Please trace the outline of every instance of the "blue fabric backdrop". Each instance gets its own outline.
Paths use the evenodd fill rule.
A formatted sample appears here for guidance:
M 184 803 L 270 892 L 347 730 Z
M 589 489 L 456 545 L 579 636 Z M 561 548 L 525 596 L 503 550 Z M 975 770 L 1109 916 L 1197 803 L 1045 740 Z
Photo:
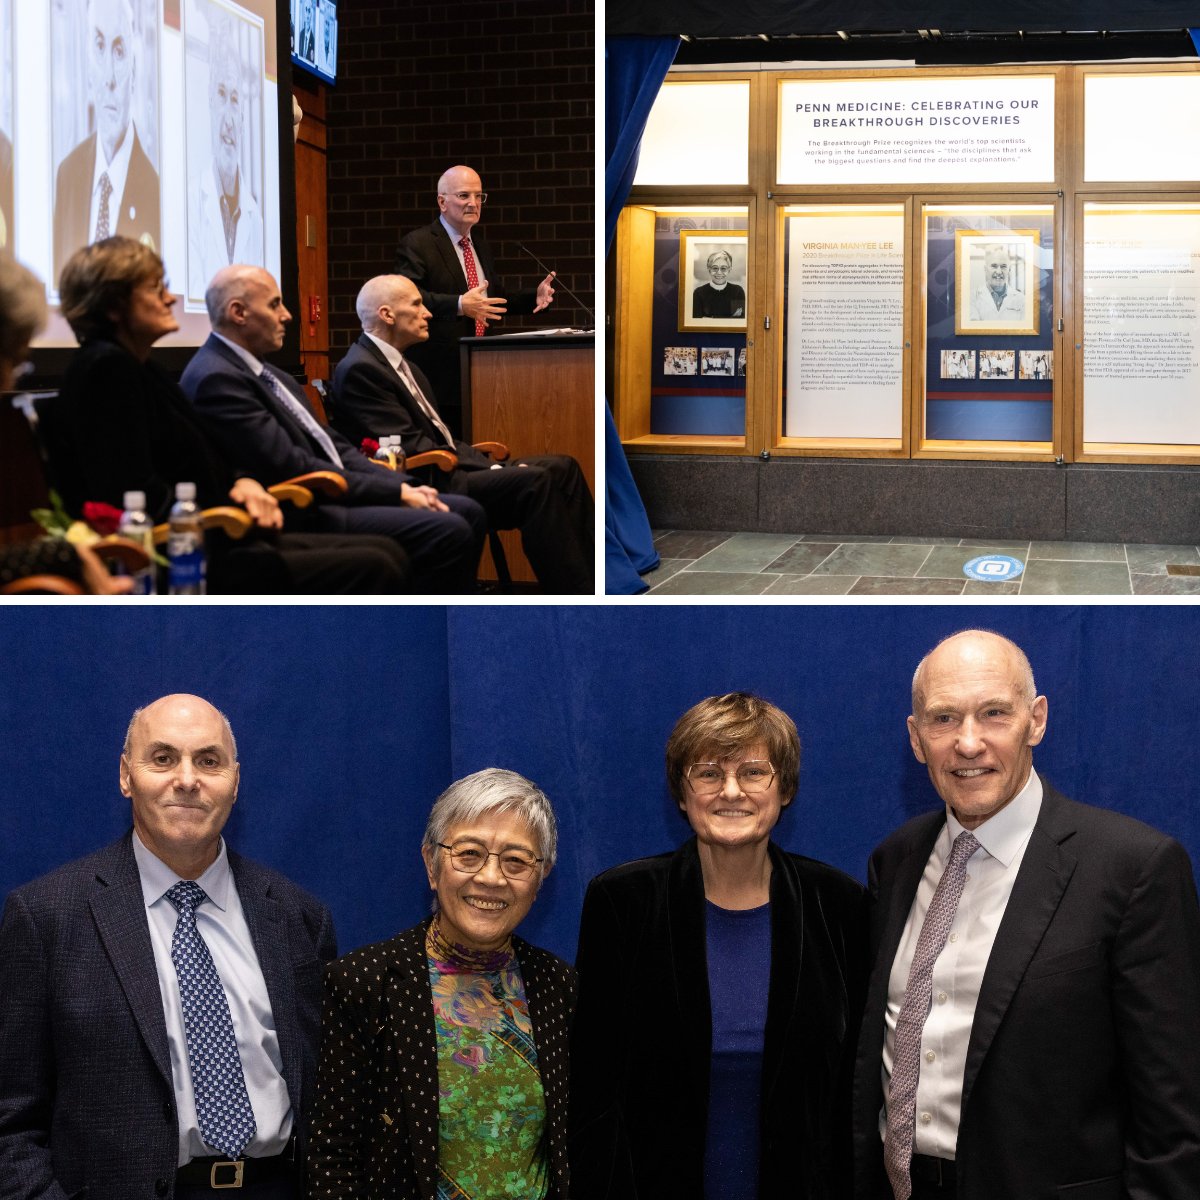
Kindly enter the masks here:
M 937 804 L 924 770 L 911 756 L 905 730 L 911 673 L 920 656 L 946 633 L 977 624 L 1011 635 L 1028 650 L 1049 707 L 1049 731 L 1034 760 L 1066 794 L 1133 814 L 1171 833 L 1200 857 L 1200 807 L 1192 755 L 1197 738 L 1196 677 L 1200 654 L 1200 610 L 1185 607 L 1075 606 L 686 606 L 666 607 L 243 607 L 162 609 L 9 607 L 0 619 L 0 893 L 117 836 L 127 827 L 129 804 L 118 792 L 118 755 L 131 709 L 171 690 L 197 691 L 225 708 L 238 735 L 243 787 L 227 835 L 239 850 L 282 869 L 332 905 L 343 950 L 387 936 L 427 912 L 428 895 L 418 855 L 420 835 L 433 797 L 453 778 L 488 765 L 509 766 L 534 778 L 554 800 L 561 824 L 561 855 L 522 932 L 570 958 L 586 880 L 614 863 L 674 848 L 689 832 L 669 802 L 661 769 L 664 741 L 679 713 L 705 695 L 741 687 L 759 691 L 794 715 L 804 743 L 799 796 L 779 826 L 778 841 L 863 878 L 866 854 L 896 824 Z
M 606 135 L 606 255 L 611 246 L 618 218 L 635 176 L 642 133 L 654 100 L 680 43 L 674 36 L 659 38 L 611 38 L 606 41 L 605 131 Z M 610 594 L 637 594 L 648 589 L 638 575 L 653 569 L 659 562 L 644 506 L 635 485 L 611 415 L 606 404 L 605 444 L 606 480 L 606 592 Z

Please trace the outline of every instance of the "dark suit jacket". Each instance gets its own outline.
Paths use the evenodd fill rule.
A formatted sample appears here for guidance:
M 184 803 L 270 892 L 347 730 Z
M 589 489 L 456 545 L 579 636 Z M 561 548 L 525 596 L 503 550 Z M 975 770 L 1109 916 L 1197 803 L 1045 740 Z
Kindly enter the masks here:
M 181 387 L 231 463 L 235 462 L 265 485 L 314 470 L 337 470 L 312 438 L 284 406 L 267 382 L 255 376 L 243 360 L 215 335 L 211 335 L 189 362 L 180 380 Z M 373 465 L 336 430 L 327 430 L 339 453 L 349 490 L 343 502 L 352 505 L 400 505 L 400 483 L 414 481 L 407 475 L 385 471 Z M 269 365 L 265 366 L 308 408 L 307 396 L 287 376 Z
M 438 1182 L 438 1070 L 432 992 L 424 949 L 428 920 L 382 943 L 358 949 L 332 965 L 326 973 L 318 1091 L 308 1162 L 309 1200 L 435 1200 Z M 553 1200 L 568 1200 L 567 1133 L 567 1026 L 574 999 L 574 974 L 569 964 L 515 936 L 513 942 L 523 979 L 538 1056 L 546 1106 L 546 1152 Z
M 8 898 L 0 928 L 0 1197 L 4 1200 L 119 1200 L 167 1195 L 173 1185 L 178 1153 L 178 1131 L 162 1000 L 137 866 L 128 833 L 116 843 L 15 890 Z M 301 1135 L 314 1092 L 322 964 L 336 953 L 330 914 L 318 901 L 277 873 L 228 851 L 228 858 L 270 997 L 297 1132 Z
M 958 1200 L 1158 1200 L 1200 1196 L 1200 913 L 1188 855 L 1176 841 L 1129 817 L 1070 801 L 1044 782 L 1044 800 L 985 970 L 968 1048 L 956 1159 Z M 880 1075 L 888 976 L 925 864 L 946 818 L 943 809 L 905 823 L 873 852 L 869 868 L 874 962 L 857 1062 L 855 1088 L 856 1196 L 863 1200 L 892 1199 L 883 1169 L 878 1120 L 883 1101 Z
M 64 264 L 74 251 L 91 242 L 94 231 L 90 226 L 91 194 L 97 148 L 97 135 L 93 133 L 71 151 L 59 166 L 56 182 L 54 212 L 54 272 L 56 285 Z M 110 199 L 110 230 L 112 234 L 125 236 L 144 242 L 157 253 L 162 254 L 159 178 L 142 147 L 135 128 L 130 125 L 134 139 L 123 196 Z
M 333 380 L 334 398 L 331 423 L 348 438 L 357 444 L 363 437 L 400 436 L 405 454 L 413 455 L 436 449 L 447 449 L 445 438 L 423 411 L 403 380 L 371 339 L 364 334 L 357 339 L 336 369 Z M 454 446 L 461 470 L 491 469 L 491 459 L 468 443 L 455 439 Z M 410 364 L 419 387 L 435 409 L 437 403 L 432 386 L 420 368 Z
M 431 313 L 428 342 L 412 347 L 405 355 L 432 379 L 442 406 L 440 410 L 455 433 L 460 431 L 461 378 L 459 338 L 475 336 L 474 320 L 457 315 L 458 298 L 469 289 L 450 237 L 439 219 L 404 235 L 397 250 L 395 272 L 411 279 L 421 291 L 423 301 Z M 536 304 L 536 289 L 512 292 L 496 274 L 494 260 L 485 234 L 477 223 L 470 235 L 481 281 L 487 279 L 489 296 L 507 299 L 507 315 L 531 314 Z
M 181 479 L 195 482 L 201 508 L 229 503 L 228 494 L 238 475 L 220 456 L 213 441 L 174 381 L 154 362 L 141 363 L 116 342 L 98 338 L 82 344 L 69 363 L 58 398 L 38 405 L 42 436 L 49 450 L 52 480 L 70 514 L 79 515 L 85 501 L 101 501 L 121 507 L 125 490 L 145 491 L 148 510 L 155 522 L 166 520 L 174 500 L 174 484 Z
M 711 1049 L 711 1015 L 706 958 L 703 880 L 695 838 L 675 852 L 618 866 L 591 881 L 584 903 L 577 958 L 581 998 L 572 1032 L 571 1165 L 575 1200 L 698 1200 L 702 1195 Z M 766 1200 L 844 1200 L 850 1189 L 850 1072 L 865 983 L 865 910 L 862 887 L 833 868 L 771 846 L 771 968 L 763 1063 L 759 1195 Z

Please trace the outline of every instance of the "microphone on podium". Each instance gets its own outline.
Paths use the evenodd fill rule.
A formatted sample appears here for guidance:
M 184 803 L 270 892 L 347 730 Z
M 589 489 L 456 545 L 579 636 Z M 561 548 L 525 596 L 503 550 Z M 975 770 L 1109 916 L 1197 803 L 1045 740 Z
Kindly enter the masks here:
M 554 285 L 561 288 L 587 313 L 593 331 L 595 323 L 595 311 L 588 306 L 562 281 L 560 277 L 535 254 L 520 242 L 513 242 L 517 247 L 528 256 L 548 275 L 555 275 Z

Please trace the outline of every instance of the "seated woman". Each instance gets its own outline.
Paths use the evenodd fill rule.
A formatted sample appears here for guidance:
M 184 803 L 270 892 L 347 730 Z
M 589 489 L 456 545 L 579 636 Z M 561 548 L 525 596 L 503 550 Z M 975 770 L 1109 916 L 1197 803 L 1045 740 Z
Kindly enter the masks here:
M 179 328 L 160 257 L 137 240 L 115 236 L 78 250 L 65 264 L 59 286 L 62 311 L 81 345 L 68 366 L 59 395 L 44 424 L 56 485 L 68 510 L 77 514 L 87 499 L 121 506 L 126 490 L 143 490 L 153 520 L 166 520 L 178 481 L 195 482 L 201 508 L 233 502 L 244 506 L 258 529 L 244 541 L 234 543 L 217 532 L 209 535 L 209 585 L 212 592 L 391 593 L 406 590 L 408 563 L 392 539 L 353 535 L 279 533 L 284 521 L 277 501 L 257 482 L 224 463 L 175 382 L 149 355 L 154 342 Z
M 567 1027 L 573 1001 L 573 973 L 567 963 L 513 936 L 556 858 L 556 824 L 548 799 L 532 782 L 511 771 L 486 769 L 453 783 L 437 800 L 428 819 L 421 851 L 437 908 L 432 917 L 385 942 L 356 950 L 328 967 L 316 1101 L 309 1142 L 307 1176 L 309 1200 L 375 1200 L 450 1197 L 460 1200 L 566 1200 Z
M 783 852 L 770 835 L 796 794 L 800 751 L 796 726 L 780 708 L 742 692 L 705 699 L 680 718 L 667 744 L 667 777 L 672 797 L 695 834 L 678 851 L 617 866 L 592 880 L 585 897 L 577 955 L 581 999 L 571 1035 L 571 1175 L 574 1200 L 759 1200 L 842 1200 L 851 1195 L 850 1089 L 854 1048 L 866 985 L 865 893 L 857 882 L 818 861 Z
M 46 319 L 45 286 L 31 271 L 7 256 L 0 255 L 0 395 L 14 389 L 18 372 L 28 353 L 31 341 L 44 327 Z M 113 578 L 93 551 L 86 547 L 77 547 L 60 538 L 45 538 L 35 541 L 0 546 L 0 588 L 33 575 L 49 574 L 65 577 L 93 594 L 121 594 L 130 591 L 131 580 Z

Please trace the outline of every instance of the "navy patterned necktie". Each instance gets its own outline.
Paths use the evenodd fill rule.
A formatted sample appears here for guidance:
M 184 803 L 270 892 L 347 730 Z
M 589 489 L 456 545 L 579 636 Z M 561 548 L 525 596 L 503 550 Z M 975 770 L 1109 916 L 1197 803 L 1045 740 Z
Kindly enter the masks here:
M 209 949 L 196 927 L 195 910 L 209 897 L 194 881 L 181 880 L 165 893 L 179 914 L 170 950 L 178 978 L 194 1097 L 200 1133 L 206 1144 L 233 1159 L 238 1158 L 257 1130 L 248 1094 L 227 999 Z
M 896 1200 L 909 1200 L 912 1189 L 910 1173 L 914 1141 L 916 1096 L 920 1070 L 920 1051 L 923 1028 L 931 1007 L 933 968 L 945 945 L 965 885 L 967 861 L 980 844 L 973 834 L 964 830 L 955 838 L 948 861 L 927 910 L 912 961 L 895 1033 L 884 1151 L 885 1166 Z

